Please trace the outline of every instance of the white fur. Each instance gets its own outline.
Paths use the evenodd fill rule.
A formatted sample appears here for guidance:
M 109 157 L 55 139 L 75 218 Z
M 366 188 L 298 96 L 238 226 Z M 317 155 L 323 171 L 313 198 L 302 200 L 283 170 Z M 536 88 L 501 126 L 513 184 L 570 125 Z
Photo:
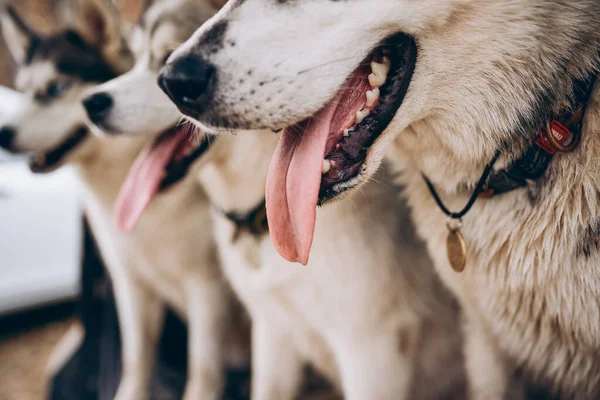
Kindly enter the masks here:
M 120 188 L 134 159 L 148 141 L 149 137 L 95 137 L 91 136 L 63 161 L 76 167 L 86 187 L 84 203 L 96 239 L 112 280 L 116 299 L 123 346 L 123 372 L 116 400 L 147 399 L 158 341 L 161 332 L 165 306 L 169 306 L 189 323 L 189 376 L 185 399 L 218 399 L 222 390 L 226 347 L 232 347 L 226 341 L 236 327 L 243 324 L 243 318 L 232 311 L 234 306 L 230 292 L 221 274 L 215 248 L 206 196 L 194 178 L 185 179 L 156 199 L 131 235 L 127 236 L 118 231 L 114 222 L 113 206 Z M 43 153 L 62 143 L 75 127 L 87 123 L 81 100 L 91 86 L 76 82 L 61 99 L 43 103 L 36 100 L 33 95 L 47 86 L 49 82 L 61 77 L 50 63 L 36 60 L 33 64 L 19 66 L 18 86 L 30 96 L 26 110 L 13 118 L 7 123 L 16 130 L 15 150 L 21 152 Z M 136 116 L 135 121 L 152 137 L 159 133 L 163 125 L 162 117 L 175 115 L 170 104 L 136 92 L 150 113 Z M 108 85 L 117 88 L 127 77 Z M 141 87 L 151 89 L 156 85 L 148 85 L 144 82 Z M 151 115 L 158 115 L 158 119 L 151 120 Z
M 47 376 L 54 377 L 66 364 L 73 356 L 80 347 L 83 342 L 85 335 L 83 328 L 79 323 L 74 323 L 63 336 L 55 347 L 47 363 L 46 368 Z
M 376 170 L 387 151 L 394 148 L 390 158 L 400 166 L 416 226 L 427 244 L 441 278 L 458 297 L 465 311 L 467 338 L 465 348 L 472 397 L 480 399 L 508 397 L 508 380 L 518 366 L 525 376 L 568 398 L 597 398 L 600 393 L 600 322 L 597 239 L 598 203 L 598 88 L 587 112 L 580 149 L 571 154 L 556 156 L 541 182 L 489 200 L 480 200 L 462 222 L 468 252 L 466 272 L 457 275 L 449 267 L 445 251 L 446 221 L 423 183 L 422 172 L 431 179 L 451 210 L 461 210 L 484 167 L 499 148 L 505 149 L 497 167 L 510 163 L 533 139 L 540 114 L 561 113 L 573 91 L 572 81 L 598 69 L 600 6 L 597 1 L 413 0 L 298 1 L 234 0 L 171 58 L 175 60 L 193 51 L 215 66 L 218 80 L 213 103 L 202 122 L 216 121 L 248 129 L 286 126 L 314 114 L 334 95 L 346 78 L 382 38 L 401 32 L 415 37 L 418 47 L 417 65 L 408 92 L 392 123 L 373 145 L 356 181 L 365 183 Z M 229 22 L 222 43 L 233 43 L 210 53 L 198 43 L 210 33 L 211 26 L 224 21 Z M 247 102 L 225 106 L 242 95 Z
M 233 242 L 234 224 L 219 211 L 214 211 L 216 236 L 221 252 L 225 273 L 252 317 L 253 400 L 294 399 L 302 381 L 303 364 L 310 363 L 331 379 L 348 400 L 379 399 L 438 398 L 460 386 L 462 375 L 457 315 L 452 300 L 438 283 L 429 260 L 402 212 L 396 218 L 382 217 L 382 203 L 390 201 L 401 210 L 404 204 L 392 193 L 380 196 L 386 192 L 375 182 L 360 194 L 318 212 L 315 244 L 308 267 L 284 261 L 276 252 L 268 236 L 254 237 L 246 232 Z M 211 200 L 219 210 L 242 212 L 254 209 L 264 198 L 266 169 L 278 138 L 273 132 L 241 132 L 236 136 L 221 136 L 197 170 Z

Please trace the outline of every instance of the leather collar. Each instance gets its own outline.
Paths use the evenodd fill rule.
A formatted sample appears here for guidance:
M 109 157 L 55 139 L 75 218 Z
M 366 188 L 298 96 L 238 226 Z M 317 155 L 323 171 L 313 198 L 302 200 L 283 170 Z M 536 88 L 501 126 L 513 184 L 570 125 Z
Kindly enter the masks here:
M 519 159 L 505 169 L 492 171 L 479 197 L 488 198 L 526 186 L 528 181 L 535 181 L 544 175 L 554 155 L 560 152 L 564 153 L 572 151 L 577 147 L 581 137 L 582 122 L 596 79 L 596 74 L 587 79 L 576 82 L 573 102 L 568 111 L 561 115 L 548 121 L 539 130 L 534 141 Z
M 575 149 L 580 140 L 583 119 L 597 76 L 593 74 L 586 79 L 575 82 L 574 89 L 574 98 L 570 108 L 561 115 L 546 122 L 539 130 L 533 143 L 520 158 L 507 168 L 495 172 L 493 168 L 501 153 L 501 149 L 497 150 L 491 162 L 487 165 L 467 203 L 462 210 L 454 212 L 448 209 L 443 202 L 432 183 L 424 174 L 423 177 L 428 188 L 437 205 L 448 218 L 448 223 L 454 223 L 460 225 L 462 219 L 470 210 L 478 198 L 488 198 L 523 187 L 530 181 L 535 181 L 544 175 L 554 155 L 558 152 L 569 152 Z M 460 228 L 449 226 L 452 233 Z
M 228 212 L 227 211 L 219 210 L 225 217 L 235 225 L 235 230 L 232 239 L 232 243 L 235 243 L 240 237 L 242 233 L 248 233 L 256 238 L 259 238 L 269 232 L 266 208 L 266 202 L 264 199 L 258 206 L 251 210 L 244 213 L 232 211 Z

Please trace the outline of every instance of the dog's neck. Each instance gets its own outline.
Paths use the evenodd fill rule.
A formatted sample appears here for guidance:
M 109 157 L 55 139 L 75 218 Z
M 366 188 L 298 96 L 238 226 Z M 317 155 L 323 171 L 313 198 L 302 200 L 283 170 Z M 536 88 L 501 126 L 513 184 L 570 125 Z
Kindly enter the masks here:
M 264 201 L 266 178 L 269 162 L 277 144 L 278 136 L 271 132 L 259 131 L 242 132 L 235 136 L 222 135 L 204 157 L 206 157 L 201 168 L 194 170 L 203 185 L 211 202 L 217 209 L 227 213 L 233 213 L 241 215 L 253 210 Z
M 87 188 L 91 193 L 107 210 L 111 210 L 129 170 L 142 148 L 149 140 L 145 137 L 90 137 L 84 145 L 83 153 L 75 160 L 74 164 Z
M 576 149 L 581 138 L 581 132 L 586 111 L 597 77 L 595 72 L 589 76 L 575 82 L 574 95 L 570 105 L 558 115 L 554 115 L 547 121 L 537 128 L 537 133 L 534 139 L 527 149 L 511 164 L 505 168 L 494 169 L 496 163 L 506 145 L 498 149 L 492 160 L 488 163 L 471 194 L 470 200 L 462 211 L 451 211 L 446 208 L 437 191 L 427 176 L 424 176 L 428 189 L 442 211 L 452 218 L 460 218 L 469 211 L 470 207 L 477 198 L 488 198 L 506 193 L 519 188 L 525 187 L 543 177 L 547 170 L 554 156 L 558 153 L 569 153 Z
M 554 115 L 559 115 L 571 104 L 575 82 L 597 71 L 600 64 L 600 31 L 596 28 L 600 22 L 600 5 L 590 2 L 587 9 L 563 5 L 542 11 L 533 2 L 531 6 L 520 4 L 502 4 L 502 9 L 514 9 L 517 19 L 509 21 L 491 21 L 481 15 L 482 25 L 470 26 L 458 20 L 447 27 L 442 35 L 421 39 L 421 49 L 415 75 L 406 102 L 396 119 L 399 126 L 395 129 L 404 129 L 409 122 L 408 128 L 397 136 L 398 149 L 409 164 L 426 174 L 440 190 L 450 194 L 474 187 L 482 172 L 498 150 L 502 149 L 502 156 L 496 167 L 503 168 L 520 157 L 533 141 L 539 127 Z M 563 24 L 555 24 L 557 17 L 562 18 Z M 492 8 L 502 3 L 487 4 Z M 482 13 L 488 11 L 482 3 Z M 564 23 L 567 19 L 578 23 Z M 468 36 L 463 33 L 472 30 Z
M 439 125 L 429 120 L 422 120 L 412 125 L 398 137 L 390 154 L 392 159 L 399 158 L 404 160 L 402 164 L 419 170 L 430 179 L 439 190 L 447 195 L 463 195 L 471 193 L 475 188 L 488 164 L 499 154 L 498 160 L 494 162 L 494 171 L 510 171 L 514 164 L 522 161 L 525 156 L 540 140 L 540 130 L 556 119 L 570 112 L 576 102 L 572 98 L 573 87 L 565 91 L 564 98 L 554 100 L 556 104 L 561 104 L 562 110 L 555 113 L 549 109 L 544 112 L 537 113 L 537 118 L 526 121 L 522 126 L 518 126 L 510 133 L 498 136 L 505 139 L 489 140 L 493 144 L 483 143 L 477 139 L 472 142 L 481 144 L 476 146 L 479 151 L 472 157 L 464 157 L 465 154 L 456 154 L 440 137 Z M 585 81 L 592 83 L 585 95 L 585 112 L 581 121 L 581 129 L 577 132 L 579 136 L 594 135 L 594 132 L 586 132 L 585 121 L 589 113 L 593 113 L 587 103 L 596 96 L 599 91 L 595 72 L 590 71 L 589 76 Z M 465 153 L 474 153 L 470 150 Z

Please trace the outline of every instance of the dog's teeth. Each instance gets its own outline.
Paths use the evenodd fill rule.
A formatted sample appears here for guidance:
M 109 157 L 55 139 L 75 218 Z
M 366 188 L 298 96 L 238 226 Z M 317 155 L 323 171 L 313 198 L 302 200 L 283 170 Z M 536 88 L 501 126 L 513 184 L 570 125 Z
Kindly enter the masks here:
M 372 74 L 368 75 L 369 82 L 372 87 L 377 88 L 381 86 L 385 83 L 390 68 L 389 59 L 384 58 L 384 63 L 371 62 Z
M 372 107 L 379 98 L 380 94 L 380 91 L 378 87 L 374 89 L 366 92 L 366 106 L 368 107 Z
M 331 167 L 331 163 L 329 160 L 325 159 L 323 161 L 322 170 L 322 174 L 324 175 L 328 173 L 330 171 Z
M 343 133 L 344 138 L 345 137 L 349 137 L 350 136 L 350 132 L 352 132 L 352 129 L 345 129 Z
M 378 88 L 382 86 L 385 83 L 386 79 L 384 76 L 378 75 L 375 73 L 373 73 L 368 76 L 369 84 L 374 88 Z
M 370 114 L 369 110 L 365 109 L 362 110 L 357 112 L 356 115 L 356 123 L 359 124 Z
M 382 63 L 372 62 L 371 65 L 372 72 L 378 75 L 385 77 L 387 77 L 388 74 L 390 69 L 391 63 L 387 57 L 383 57 Z

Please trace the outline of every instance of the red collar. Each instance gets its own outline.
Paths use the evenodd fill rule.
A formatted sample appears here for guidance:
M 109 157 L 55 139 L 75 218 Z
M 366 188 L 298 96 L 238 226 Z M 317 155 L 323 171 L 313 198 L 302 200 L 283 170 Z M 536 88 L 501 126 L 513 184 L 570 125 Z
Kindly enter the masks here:
M 479 197 L 488 198 L 525 186 L 528 181 L 536 181 L 544 175 L 553 157 L 557 152 L 564 153 L 573 151 L 579 143 L 581 137 L 582 121 L 597 77 L 593 76 L 585 80 L 578 81 L 575 86 L 575 96 L 570 108 L 563 114 L 548 121 L 540 128 L 532 145 L 526 150 L 522 156 L 506 169 L 492 171 L 483 190 Z
M 486 167 L 465 207 L 461 211 L 453 212 L 446 207 L 432 184 L 427 177 L 423 175 L 425 181 L 439 208 L 448 216 L 449 220 L 461 220 L 470 210 L 479 197 L 488 198 L 526 186 L 528 182 L 535 181 L 544 175 L 554 155 L 558 152 L 568 152 L 574 150 L 580 141 L 581 136 L 582 122 L 597 77 L 594 73 L 588 79 L 576 81 L 573 102 L 569 110 L 561 115 L 550 120 L 540 128 L 533 143 L 518 160 L 505 169 L 497 170 L 492 169 L 501 154 L 500 148 L 496 152 L 492 160 Z

